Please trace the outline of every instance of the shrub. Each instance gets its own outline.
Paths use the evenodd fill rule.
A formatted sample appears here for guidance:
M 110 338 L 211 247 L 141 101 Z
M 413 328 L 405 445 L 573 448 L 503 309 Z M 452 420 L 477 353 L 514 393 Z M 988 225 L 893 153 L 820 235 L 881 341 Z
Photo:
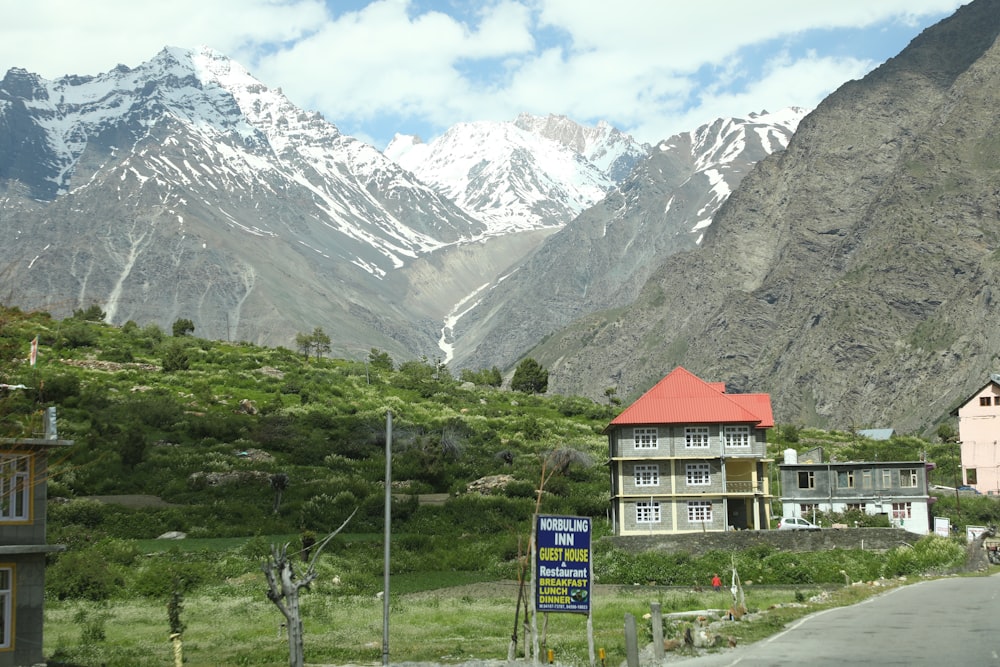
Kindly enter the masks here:
M 184 371 L 189 369 L 190 365 L 190 358 L 187 348 L 182 344 L 177 342 L 173 342 L 165 346 L 161 354 L 162 355 L 161 364 L 164 372 Z
M 151 558 L 138 571 L 130 589 L 140 595 L 151 597 L 164 598 L 170 595 L 175 591 L 186 592 L 212 579 L 212 566 L 207 562 L 192 559 L 190 554 L 183 554 L 178 550 Z
M 92 529 L 102 524 L 106 517 L 107 506 L 96 500 L 84 499 L 77 499 L 66 503 L 50 504 L 47 509 L 49 522 L 55 524 L 69 524 L 81 526 L 88 529 Z
M 93 601 L 108 600 L 124 588 L 124 578 L 119 570 L 104 559 L 91 547 L 79 551 L 63 553 L 53 565 L 47 568 L 46 577 L 46 591 L 60 599 L 84 599 Z

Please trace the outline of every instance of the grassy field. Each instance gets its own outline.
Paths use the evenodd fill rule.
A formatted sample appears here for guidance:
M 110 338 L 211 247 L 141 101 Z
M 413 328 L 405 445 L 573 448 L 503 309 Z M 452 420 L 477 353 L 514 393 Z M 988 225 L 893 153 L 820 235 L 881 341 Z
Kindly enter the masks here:
M 513 581 L 461 583 L 476 578 L 475 572 L 453 577 L 455 585 L 437 590 L 390 594 L 390 656 L 393 662 L 420 661 L 447 663 L 506 658 L 514 621 L 517 584 Z M 51 601 L 46 606 L 45 654 L 52 666 L 152 667 L 173 665 L 165 601 L 132 600 L 107 604 Z M 262 577 L 248 575 L 185 598 L 182 619 L 187 626 L 183 636 L 184 661 L 191 667 L 288 664 L 288 650 L 279 610 L 265 598 Z M 334 585 L 320 581 L 302 600 L 306 661 L 308 665 L 382 664 L 383 602 L 377 597 L 339 595 Z M 680 611 L 729 608 L 730 593 L 649 587 L 597 586 L 593 598 L 594 647 L 606 650 L 608 666 L 625 661 L 624 616 L 631 613 L 638 621 L 640 647 L 652 640 L 650 622 L 642 617 L 658 602 L 664 614 Z M 865 585 L 823 591 L 816 587 L 746 588 L 748 615 L 741 621 L 727 622 L 720 632 L 742 644 L 768 636 L 803 615 L 826 607 L 852 603 L 886 589 Z M 543 647 L 553 651 L 557 664 L 586 666 L 589 662 L 585 615 L 549 614 L 547 622 L 539 615 L 539 632 L 545 631 Z M 665 621 L 664 637 L 679 637 L 688 621 Z M 518 625 L 519 655 L 523 652 L 523 625 Z M 418 587 L 400 582 L 399 589 Z

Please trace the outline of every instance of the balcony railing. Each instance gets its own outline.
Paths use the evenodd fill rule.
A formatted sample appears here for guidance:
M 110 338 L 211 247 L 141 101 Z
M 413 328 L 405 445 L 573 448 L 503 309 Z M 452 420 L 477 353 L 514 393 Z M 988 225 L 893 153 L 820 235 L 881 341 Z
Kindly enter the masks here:
M 763 492 L 763 482 L 741 481 L 727 480 L 725 483 L 725 493 L 748 493 Z

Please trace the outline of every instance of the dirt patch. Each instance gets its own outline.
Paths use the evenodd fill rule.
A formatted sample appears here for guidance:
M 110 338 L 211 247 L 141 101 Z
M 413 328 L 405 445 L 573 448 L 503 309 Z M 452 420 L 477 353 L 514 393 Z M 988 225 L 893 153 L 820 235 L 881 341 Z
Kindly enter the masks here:
M 127 507 L 133 509 L 178 507 L 179 505 L 166 502 L 157 496 L 149 495 L 107 495 L 105 496 L 87 496 L 83 498 L 94 500 L 108 504 L 115 504 Z
M 444 505 L 449 497 L 449 493 L 440 493 L 436 494 L 418 494 L 418 503 L 421 505 Z

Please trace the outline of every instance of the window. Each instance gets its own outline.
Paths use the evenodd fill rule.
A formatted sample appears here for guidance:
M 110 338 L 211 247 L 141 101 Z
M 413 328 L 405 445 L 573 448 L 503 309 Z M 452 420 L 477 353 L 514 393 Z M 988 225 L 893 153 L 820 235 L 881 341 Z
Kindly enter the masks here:
M 904 503 L 892 503 L 892 518 L 898 520 L 907 519 L 911 519 L 911 503 L 908 502 Z
M 914 488 L 918 486 L 918 478 L 916 469 L 900 469 L 900 486 L 906 488 Z
M 29 519 L 30 493 L 31 486 L 29 482 L 31 458 L 28 454 L 0 454 L 0 521 L 25 521 Z
M 862 488 L 867 489 L 872 489 L 872 470 L 867 469 L 862 471 Z
M 703 523 L 712 521 L 712 505 L 711 501 L 691 501 L 687 503 L 688 515 L 688 523 Z
M 983 396 L 985 397 L 980 397 L 979 400 L 980 406 L 988 406 L 992 403 L 989 396 Z
M 737 448 L 744 447 L 750 447 L 750 431 L 749 426 L 724 426 L 724 437 L 726 447 L 733 447 Z
M 892 470 L 886 469 L 882 471 L 882 487 L 880 487 L 884 489 L 888 489 L 892 487 Z
M 637 449 L 655 449 L 658 445 L 658 430 L 655 428 L 636 428 L 634 431 L 634 447 Z
M 973 485 L 977 484 L 977 470 L 974 468 L 970 468 L 966 470 L 966 484 Z
M 636 465 L 634 471 L 636 486 L 659 486 L 659 465 Z
M 686 466 L 686 481 L 687 485 L 708 485 L 711 483 L 710 474 L 710 464 L 706 463 L 688 463 Z
M 803 489 L 811 489 L 815 488 L 815 473 L 811 471 L 798 471 L 798 488 Z
M 709 447 L 709 431 L 708 427 L 685 427 L 685 448 L 705 448 Z
M 839 471 L 837 475 L 837 484 L 838 488 L 853 489 L 855 485 L 854 471 Z
M 659 523 L 661 520 L 660 503 L 652 501 L 641 501 L 636 504 L 636 522 L 641 524 L 644 523 Z
M 848 503 L 845 507 L 846 511 L 861 511 L 861 512 L 865 511 L 865 503 Z
M 817 511 L 819 509 L 817 504 L 800 504 L 800 514 L 804 516 Z
M 10 648 L 12 637 L 13 595 L 13 583 L 14 579 L 12 566 L 0 567 L 0 648 Z

